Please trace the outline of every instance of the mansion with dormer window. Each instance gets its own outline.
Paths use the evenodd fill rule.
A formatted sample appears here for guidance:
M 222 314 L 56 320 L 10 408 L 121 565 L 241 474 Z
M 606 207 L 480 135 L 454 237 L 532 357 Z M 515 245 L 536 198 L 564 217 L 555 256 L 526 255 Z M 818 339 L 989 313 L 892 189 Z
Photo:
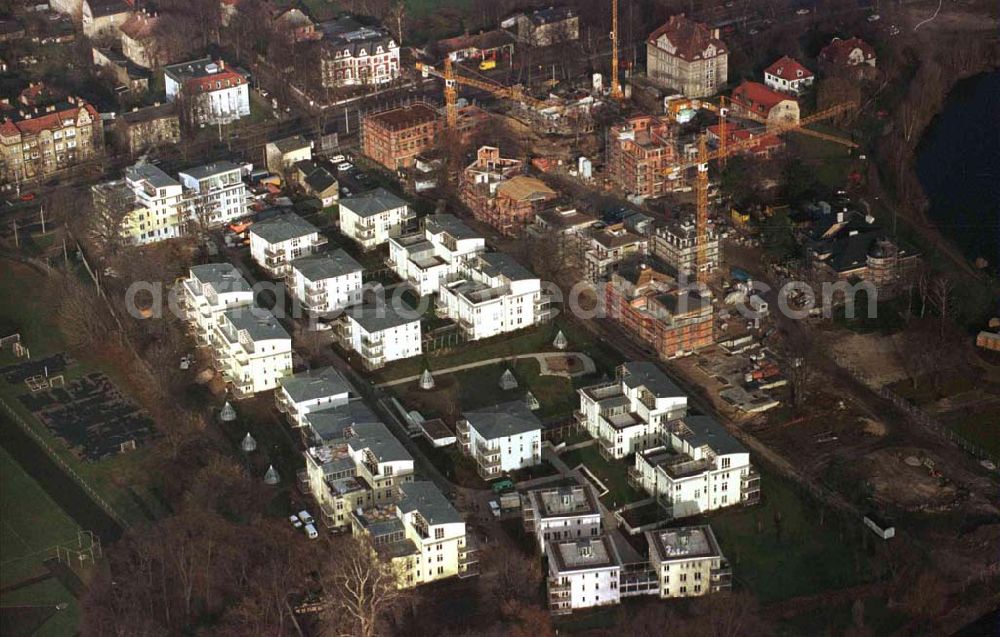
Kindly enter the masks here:
M 319 25 L 324 34 L 322 55 L 320 59 L 322 88 L 337 88 L 342 87 L 386 84 L 399 77 L 399 47 L 388 31 L 380 26 L 365 26 L 350 16 Z

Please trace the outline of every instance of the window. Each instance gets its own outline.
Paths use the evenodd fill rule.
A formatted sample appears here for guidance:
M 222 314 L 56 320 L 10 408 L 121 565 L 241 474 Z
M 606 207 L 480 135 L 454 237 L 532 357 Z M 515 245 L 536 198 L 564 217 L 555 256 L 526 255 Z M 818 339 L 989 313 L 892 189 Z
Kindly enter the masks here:
M 444 537 L 444 529 L 440 528 L 436 528 L 435 531 L 435 539 L 443 539 Z

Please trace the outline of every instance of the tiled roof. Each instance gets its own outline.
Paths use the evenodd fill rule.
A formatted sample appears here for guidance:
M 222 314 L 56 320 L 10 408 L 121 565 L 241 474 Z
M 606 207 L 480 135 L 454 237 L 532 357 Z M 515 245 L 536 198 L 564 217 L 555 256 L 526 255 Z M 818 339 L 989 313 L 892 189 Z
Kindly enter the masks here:
M 776 61 L 765 70 L 765 73 L 790 81 L 802 80 L 803 79 L 813 77 L 813 73 L 797 61 L 787 56 L 784 56 Z
M 497 192 L 505 196 L 518 201 L 534 201 L 554 198 L 557 194 L 539 179 L 524 175 L 518 175 L 501 183 L 497 188 Z
M 773 90 L 761 83 L 750 81 L 744 81 L 732 92 L 732 101 L 753 112 L 766 116 L 772 108 L 783 102 L 793 100 L 789 96 Z
M 710 44 L 716 48 L 716 54 L 728 52 L 725 43 L 720 39 L 713 37 L 711 29 L 705 24 L 691 20 L 681 14 L 671 16 L 667 22 L 649 35 L 648 42 L 655 45 L 661 36 L 665 36 L 676 49 L 672 54 L 688 61 L 699 59 Z
M 826 46 L 820 51 L 820 57 L 833 63 L 838 64 L 846 64 L 849 60 L 850 53 L 855 49 L 860 49 L 866 60 L 875 59 L 875 52 L 872 46 L 863 40 L 857 37 L 853 37 L 845 40 L 839 38 L 835 38 Z

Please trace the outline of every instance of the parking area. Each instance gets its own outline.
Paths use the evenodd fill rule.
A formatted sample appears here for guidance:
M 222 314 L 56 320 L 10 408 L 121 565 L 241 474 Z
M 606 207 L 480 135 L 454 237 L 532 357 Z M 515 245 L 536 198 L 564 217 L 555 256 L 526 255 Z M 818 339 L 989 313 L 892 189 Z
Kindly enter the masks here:
M 107 376 L 101 373 L 93 373 L 61 386 L 19 395 L 18 399 L 28 409 L 57 437 L 63 440 L 78 457 L 89 462 L 95 462 L 138 447 L 154 435 L 153 420 L 120 392 Z

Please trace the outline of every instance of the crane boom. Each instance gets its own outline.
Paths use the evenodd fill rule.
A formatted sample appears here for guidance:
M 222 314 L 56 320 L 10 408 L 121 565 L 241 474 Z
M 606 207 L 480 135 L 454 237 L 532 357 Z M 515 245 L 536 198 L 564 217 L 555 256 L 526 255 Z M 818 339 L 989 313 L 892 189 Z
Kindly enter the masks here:
M 446 124 L 448 128 L 454 128 L 457 124 L 457 86 L 462 85 L 484 91 L 496 96 L 518 102 L 534 108 L 540 108 L 545 106 L 545 102 L 526 95 L 520 85 L 508 87 L 495 82 L 461 76 L 456 74 L 451 58 L 445 57 L 443 73 L 432 66 L 420 62 L 416 62 L 416 67 L 425 77 L 434 76 L 443 79 L 445 83 L 444 90 L 446 113 Z
M 756 136 L 726 144 L 713 151 L 709 151 L 706 132 L 701 134 L 698 141 L 698 156 L 696 160 L 676 163 L 664 170 L 671 176 L 676 176 L 679 172 L 697 166 L 697 177 L 695 186 L 697 207 L 696 220 L 696 274 L 698 283 L 703 284 L 707 283 L 708 266 L 707 259 L 708 187 L 708 165 L 710 161 L 723 159 L 732 154 L 757 147 L 767 138 L 776 135 L 800 130 L 806 125 L 842 114 L 856 107 L 853 102 L 845 102 L 818 112 L 794 122 L 785 122 L 776 124 L 770 127 L 766 134 Z M 726 112 L 720 107 L 720 116 Z
M 611 59 L 610 97 L 615 100 L 620 100 L 625 99 L 619 79 L 619 60 L 618 56 L 619 52 L 618 41 L 618 0 L 612 0 L 612 28 L 610 33 L 611 47 L 612 48 Z

